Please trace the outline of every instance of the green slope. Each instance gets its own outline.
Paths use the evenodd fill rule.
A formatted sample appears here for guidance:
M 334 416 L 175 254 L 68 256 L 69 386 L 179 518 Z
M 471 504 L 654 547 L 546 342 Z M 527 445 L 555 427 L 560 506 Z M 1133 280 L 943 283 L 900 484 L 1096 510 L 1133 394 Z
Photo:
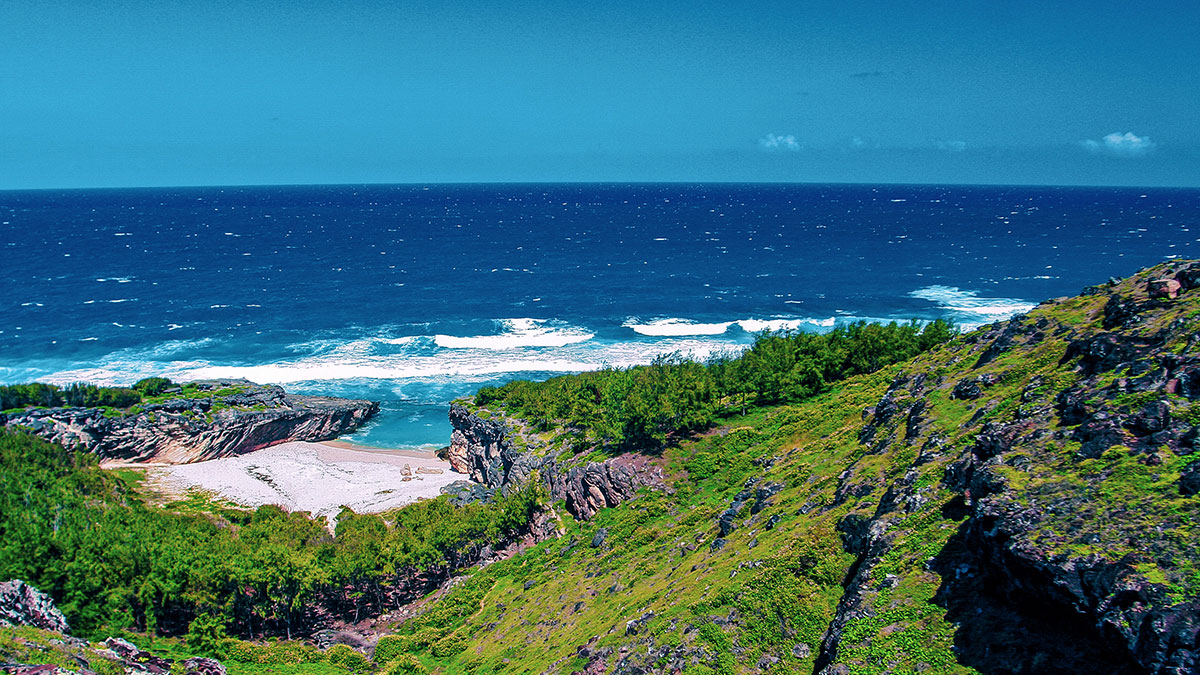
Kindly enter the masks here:
M 646 490 L 634 501 L 601 511 L 591 523 L 569 521 L 564 536 L 477 572 L 422 616 L 396 627 L 431 669 L 446 672 L 696 672 L 847 673 L 1055 671 L 1134 672 L 1164 668 L 1187 655 L 1144 639 L 1128 648 L 1101 624 L 1124 621 L 1135 634 L 1144 615 L 1103 604 L 1120 594 L 1099 581 L 1072 594 L 1071 575 L 1084 568 L 1138 593 L 1140 608 L 1188 614 L 1199 592 L 1200 541 L 1192 529 L 1200 516 L 1200 498 L 1181 494 L 1179 476 L 1194 460 L 1187 431 L 1200 406 L 1164 384 L 1130 392 L 1129 377 L 1177 354 L 1186 359 L 1200 324 L 1200 291 L 1162 302 L 1147 300 L 1146 281 L 1174 273 L 1181 265 L 1153 269 L 1091 295 L 1045 303 L 1021 319 L 966 335 L 909 362 L 841 383 L 831 391 L 796 404 L 760 409 L 663 452 L 671 493 Z M 1079 422 L 1063 416 L 1060 393 L 1085 397 L 1092 410 L 1135 418 L 1146 405 L 1163 401 L 1176 435 L 1156 444 L 1130 432 L 1092 458 L 1080 453 Z M 1070 347 L 1102 332 L 1153 346 L 1108 370 L 1094 373 Z M 1105 330 L 1105 310 L 1115 295 L 1140 304 L 1140 320 Z M 740 495 L 746 503 L 731 520 L 735 526 L 718 548 L 719 518 Z M 753 490 L 773 482 L 785 486 L 755 513 Z M 988 526 L 1006 532 L 999 543 L 973 532 Z M 600 530 L 608 531 L 602 546 L 591 545 Z

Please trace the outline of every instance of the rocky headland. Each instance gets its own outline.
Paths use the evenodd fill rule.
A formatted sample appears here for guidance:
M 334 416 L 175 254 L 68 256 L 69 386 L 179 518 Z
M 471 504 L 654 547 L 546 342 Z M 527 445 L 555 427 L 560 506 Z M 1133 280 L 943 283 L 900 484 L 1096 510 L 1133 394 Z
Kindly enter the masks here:
M 649 455 L 638 453 L 625 453 L 599 461 L 579 460 L 566 451 L 557 448 L 532 432 L 519 420 L 457 402 L 450 406 L 449 418 L 453 428 L 450 446 L 444 451 L 453 470 L 488 488 L 505 494 L 523 484 L 535 473 L 543 481 L 552 500 L 562 500 L 567 511 L 580 520 L 590 519 L 601 509 L 615 506 L 636 496 L 639 487 L 645 485 L 662 489 L 666 487 L 660 461 Z
M 34 408 L 0 415 L 0 425 L 29 432 L 67 447 L 78 447 L 105 460 L 173 463 L 189 463 L 243 454 L 285 442 L 329 440 L 356 429 L 378 412 L 379 406 L 373 401 L 294 395 L 274 385 L 259 385 L 243 380 L 214 380 L 191 383 L 153 401 L 136 405 L 126 411 L 80 407 Z

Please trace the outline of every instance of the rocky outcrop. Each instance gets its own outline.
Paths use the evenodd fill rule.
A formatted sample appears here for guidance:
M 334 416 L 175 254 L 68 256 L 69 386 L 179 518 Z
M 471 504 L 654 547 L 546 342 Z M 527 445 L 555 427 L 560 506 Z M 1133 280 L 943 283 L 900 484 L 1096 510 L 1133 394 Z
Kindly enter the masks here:
M 24 625 L 64 633 L 70 631 L 65 616 L 57 608 L 50 597 L 36 588 L 18 579 L 0 583 L 0 625 Z
M 24 652 L 23 660 L 29 660 L 33 663 L 8 662 L 12 655 L 0 649 L 0 673 L 7 675 L 97 675 L 97 671 L 106 673 L 122 672 L 128 675 L 226 675 L 226 667 L 217 660 L 201 657 L 193 657 L 177 661 L 142 650 L 127 640 L 110 636 L 100 645 L 94 645 L 85 640 L 64 635 L 56 636 L 51 633 L 43 637 L 19 637 L 14 641 Z M 55 665 L 65 662 L 70 666 Z
M 935 601 L 955 626 L 954 651 L 959 662 L 985 673 L 1058 672 L 1200 674 L 1200 607 L 1193 580 L 1197 550 L 1193 529 L 1200 492 L 1200 403 L 1200 337 L 1195 320 L 1200 263 L 1160 266 L 1130 279 L 1091 289 L 1089 303 L 1062 302 L 1068 309 L 1031 313 L 963 337 L 955 363 L 963 364 L 932 399 L 915 367 L 899 374 L 877 404 L 864 410 L 860 440 L 869 467 L 875 452 L 917 453 L 917 459 L 901 478 L 887 478 L 855 466 L 842 473 L 833 504 L 862 502 L 837 523 L 846 551 L 857 556 L 814 669 L 823 675 L 846 673 L 847 652 L 862 653 L 864 641 L 848 627 L 865 625 L 893 607 L 880 599 L 898 580 L 890 574 L 906 546 L 929 537 L 904 518 L 936 495 L 910 478 L 934 465 L 941 476 L 941 517 L 959 529 L 933 557 L 916 559 L 922 573 L 935 572 L 941 580 Z M 956 406 L 952 428 L 933 406 Z M 946 432 L 960 435 L 957 447 L 934 441 Z M 1050 365 L 1038 375 L 1026 370 L 1035 357 Z M 875 509 L 864 508 L 883 485 L 890 485 Z
M 513 431 L 501 420 L 482 417 L 463 404 L 451 404 L 449 418 L 454 429 L 447 454 L 453 470 L 466 474 L 474 481 L 503 494 L 520 485 L 536 472 L 545 483 L 552 499 L 564 501 L 568 511 L 578 519 L 590 519 L 600 509 L 617 505 L 633 497 L 641 485 L 664 486 L 662 471 L 649 457 L 635 453 L 629 453 L 602 461 L 578 464 L 553 452 L 540 455 L 529 449 L 519 449 L 513 441 Z
M 283 442 L 328 440 L 357 429 L 379 410 L 377 403 L 369 401 L 294 395 L 277 386 L 256 385 L 243 380 L 199 382 L 191 394 L 157 403 L 134 406 L 129 414 L 114 416 L 104 409 L 86 408 L 31 409 L 0 418 L 0 423 L 11 429 L 22 429 L 67 447 L 77 446 L 104 459 L 149 462 L 187 463 L 246 453 Z

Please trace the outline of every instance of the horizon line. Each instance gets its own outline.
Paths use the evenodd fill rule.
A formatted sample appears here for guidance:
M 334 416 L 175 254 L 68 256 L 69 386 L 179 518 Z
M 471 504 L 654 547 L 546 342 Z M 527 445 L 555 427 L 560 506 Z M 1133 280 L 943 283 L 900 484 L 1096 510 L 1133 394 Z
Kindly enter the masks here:
M 1200 190 L 1198 185 L 1069 184 L 1053 183 L 989 183 L 923 182 L 789 181 L 775 180 L 740 181 L 732 180 L 572 180 L 526 181 L 429 181 L 298 183 L 237 183 L 155 185 L 0 188 L 0 193 L 90 191 L 233 189 L 340 187 L 409 187 L 496 186 L 575 185 L 647 185 L 800 186 L 869 186 L 894 187 L 1011 188 L 1120 189 L 1173 190 Z

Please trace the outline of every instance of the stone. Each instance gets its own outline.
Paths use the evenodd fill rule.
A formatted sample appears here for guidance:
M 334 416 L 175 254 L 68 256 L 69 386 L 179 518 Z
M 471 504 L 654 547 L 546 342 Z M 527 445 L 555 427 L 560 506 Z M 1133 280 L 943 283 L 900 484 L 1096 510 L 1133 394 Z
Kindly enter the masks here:
M 1193 263 L 1187 266 L 1176 273 L 1174 279 L 1180 283 L 1180 292 L 1185 292 L 1195 288 L 1200 287 L 1200 264 Z
M 982 391 L 979 381 L 975 378 L 969 377 L 961 380 L 956 384 L 951 393 L 951 398 L 963 400 L 973 400 L 978 398 L 982 395 Z
M 23 625 L 63 633 L 69 632 L 68 622 L 62 612 L 58 610 L 50 596 L 34 587 L 20 580 L 11 580 L 0 584 L 0 625 Z
M 1148 282 L 1147 290 L 1151 298 L 1162 299 L 1173 299 L 1177 298 L 1183 285 L 1177 279 L 1156 279 Z
M 1200 460 L 1192 462 L 1183 469 L 1179 481 L 1179 491 L 1182 496 L 1192 496 L 1200 493 Z
M 172 664 L 170 660 L 162 658 L 141 650 L 133 644 L 121 638 L 110 637 L 105 640 L 104 644 L 116 654 L 126 667 L 126 673 L 147 673 L 151 675 L 166 675 L 170 672 Z
M 608 529 L 601 526 L 594 535 L 591 541 L 591 546 L 594 548 L 598 548 L 604 545 L 608 534 Z
M 226 675 L 226 669 L 224 665 L 214 659 L 199 657 L 193 657 L 184 661 L 184 669 L 185 675 Z
M 642 631 L 647 623 L 655 616 L 653 611 L 649 611 L 635 619 L 626 622 L 625 635 L 631 635 L 636 636 Z

